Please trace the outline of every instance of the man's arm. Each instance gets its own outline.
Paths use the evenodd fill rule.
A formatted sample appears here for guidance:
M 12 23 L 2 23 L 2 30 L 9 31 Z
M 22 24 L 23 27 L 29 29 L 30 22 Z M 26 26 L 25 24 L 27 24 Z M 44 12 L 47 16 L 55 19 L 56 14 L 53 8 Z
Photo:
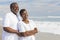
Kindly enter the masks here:
M 19 34 L 18 30 L 15 30 L 9 27 L 3 27 L 4 31 L 8 32 L 9 33 L 14 33 L 18 35 L 18 36 L 22 36 L 23 35 Z
M 3 27 L 3 30 L 10 33 L 18 33 L 18 30 L 15 30 L 9 27 Z

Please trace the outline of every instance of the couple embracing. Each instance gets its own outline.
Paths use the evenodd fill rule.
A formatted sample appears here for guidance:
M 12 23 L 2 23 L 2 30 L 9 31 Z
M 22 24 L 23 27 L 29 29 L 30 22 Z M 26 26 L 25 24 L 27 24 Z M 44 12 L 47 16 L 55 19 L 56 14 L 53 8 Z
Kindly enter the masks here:
M 31 20 L 28 18 L 28 14 L 26 9 L 22 9 L 19 11 L 19 7 L 18 7 L 18 4 L 16 2 L 14 2 L 10 4 L 10 10 L 12 11 L 10 13 L 8 13 L 5 16 L 3 20 L 3 32 L 2 32 L 2 40 L 35 40 L 35 35 L 38 31 L 37 31 L 37 28 L 36 25 L 33 20 Z M 19 13 L 19 15 L 17 15 Z M 6 9 L 7 10 L 7 9 Z M 19 11 L 19 12 L 18 11 Z M 19 16 L 20 15 L 20 16 Z M 20 18 L 21 17 L 21 18 Z

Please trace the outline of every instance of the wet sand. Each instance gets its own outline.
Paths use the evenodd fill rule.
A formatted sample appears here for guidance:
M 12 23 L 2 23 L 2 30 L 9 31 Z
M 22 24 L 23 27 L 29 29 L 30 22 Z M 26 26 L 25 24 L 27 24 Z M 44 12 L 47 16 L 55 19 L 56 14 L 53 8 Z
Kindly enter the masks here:
M 53 34 L 49 33 L 45 33 L 41 32 L 36 35 L 36 40 L 60 40 L 60 35 Z

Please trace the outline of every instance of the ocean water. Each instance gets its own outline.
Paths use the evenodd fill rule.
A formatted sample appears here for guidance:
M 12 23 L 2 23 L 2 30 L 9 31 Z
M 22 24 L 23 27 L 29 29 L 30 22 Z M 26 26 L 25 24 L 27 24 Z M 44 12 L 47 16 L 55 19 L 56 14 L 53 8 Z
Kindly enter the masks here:
M 35 22 L 37 26 L 37 28 L 39 32 L 43 32 L 55 34 L 59 34 L 60 36 L 60 22 L 47 22 L 39 21 L 35 21 Z
M 60 22 L 60 18 L 53 18 L 43 17 L 45 16 L 41 17 L 36 17 L 32 16 L 34 17 L 29 17 L 29 19 L 36 21 L 44 21 L 48 22 L 46 21 L 53 22 Z M 3 17 L 4 16 L 0 17 L 0 21 L 3 20 Z
M 35 21 L 34 22 L 36 23 L 37 28 L 39 32 L 43 32 L 55 34 L 59 34 L 60 36 L 60 18 L 43 18 L 39 17 L 41 18 L 28 18 Z M 2 24 L 2 20 L 1 19 L 0 24 Z
M 44 21 L 55 22 L 60 22 L 60 18 L 43 18 L 39 17 L 41 18 L 28 18 L 33 20 L 36 21 Z

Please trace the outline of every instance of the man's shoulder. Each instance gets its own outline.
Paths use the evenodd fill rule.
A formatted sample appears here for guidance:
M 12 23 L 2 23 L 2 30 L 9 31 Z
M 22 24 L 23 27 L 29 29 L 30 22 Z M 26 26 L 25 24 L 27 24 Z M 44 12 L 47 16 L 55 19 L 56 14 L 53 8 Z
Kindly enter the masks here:
M 12 12 L 8 13 L 7 14 L 6 12 L 5 17 L 7 16 L 11 16 Z
M 11 12 L 7 13 L 5 14 L 7 15 L 11 15 L 13 13 Z

